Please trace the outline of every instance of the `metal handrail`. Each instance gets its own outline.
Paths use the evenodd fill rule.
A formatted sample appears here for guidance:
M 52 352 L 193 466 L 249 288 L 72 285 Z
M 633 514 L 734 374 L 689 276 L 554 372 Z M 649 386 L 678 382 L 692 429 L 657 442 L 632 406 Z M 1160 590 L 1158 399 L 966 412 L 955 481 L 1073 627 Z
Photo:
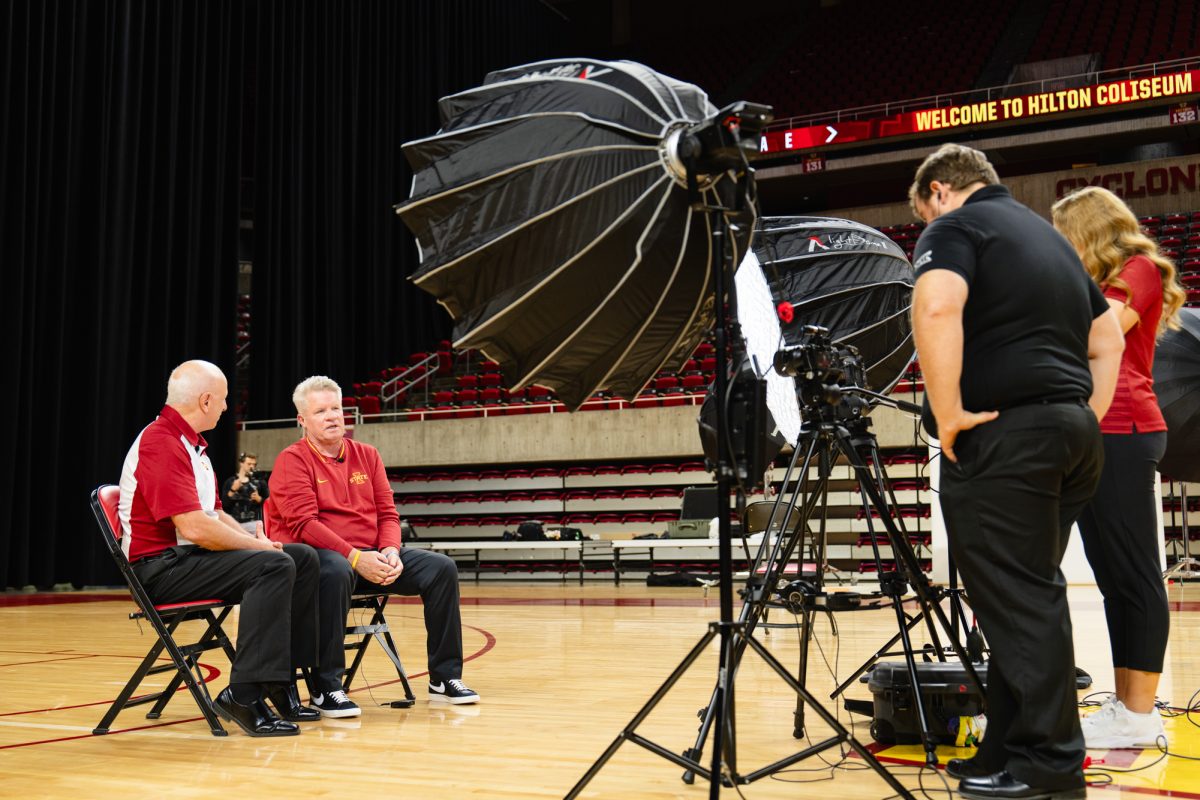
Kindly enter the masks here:
M 425 395 L 427 400 L 429 387 L 433 377 L 440 370 L 440 363 L 436 351 L 384 383 L 380 392 L 381 402 L 389 403 L 395 400 L 400 394 L 408 391 L 418 380 L 425 379 Z M 403 383 L 406 376 L 431 362 L 435 365 L 432 370 L 423 370 L 407 384 Z
M 251 429 L 268 428 L 301 427 L 296 417 L 288 418 L 280 418 L 260 420 L 238 420 L 236 424 L 239 431 Z M 347 419 L 346 424 L 352 426 L 363 423 L 364 416 L 357 407 L 343 408 L 343 415 Z
M 463 411 L 463 406 L 443 409 L 434 409 L 385 411 L 372 414 L 363 414 L 357 408 L 353 409 L 355 422 L 361 424 L 389 421 L 429 420 L 455 418 L 458 412 Z M 238 422 L 238 430 L 244 430 L 251 428 L 284 427 L 283 423 L 297 424 L 295 418 L 286 419 L 244 420 Z M 567 413 L 567 407 L 559 401 L 553 400 L 519 405 L 526 410 L 547 407 L 550 413 Z M 474 418 L 508 416 L 507 410 L 515 404 L 476 408 L 482 413 Z M 703 404 L 707 391 L 685 394 L 685 405 L 695 406 Z M 351 409 L 346 409 L 346 414 L 350 414 Z M 585 401 L 585 406 L 592 401 Z
M 955 101 L 970 97 L 974 103 L 981 98 L 989 100 L 1010 96 L 1014 89 L 1029 88 L 1021 94 L 1033 94 L 1045 91 L 1051 86 L 1067 81 L 1080 80 L 1083 85 L 1095 85 L 1109 81 L 1120 74 L 1121 79 L 1200 68 L 1200 55 L 1148 64 L 1075 74 L 1045 79 L 935 95 L 877 104 L 789 117 L 772 123 L 766 127 L 765 131 L 806 127 L 825 123 L 864 119 L 874 119 L 917 109 L 926 109 L 959 104 Z

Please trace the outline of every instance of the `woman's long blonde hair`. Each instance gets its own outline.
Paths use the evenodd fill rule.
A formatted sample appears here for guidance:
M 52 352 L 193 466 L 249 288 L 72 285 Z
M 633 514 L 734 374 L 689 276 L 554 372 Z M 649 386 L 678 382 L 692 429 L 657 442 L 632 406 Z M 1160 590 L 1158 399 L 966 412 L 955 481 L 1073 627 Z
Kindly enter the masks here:
M 1118 277 L 1124 265 L 1134 255 L 1142 255 L 1154 263 L 1158 269 L 1163 288 L 1163 311 L 1156 334 L 1160 335 L 1168 329 L 1179 329 L 1179 310 L 1187 296 L 1178 283 L 1174 263 L 1159 253 L 1157 242 L 1143 233 L 1136 217 L 1124 202 L 1112 192 L 1100 187 L 1090 186 L 1067 195 L 1052 206 L 1051 215 L 1054 226 L 1066 237 L 1079 254 L 1088 274 L 1103 288 L 1114 287 L 1126 293 L 1126 306 L 1133 300 L 1130 287 Z

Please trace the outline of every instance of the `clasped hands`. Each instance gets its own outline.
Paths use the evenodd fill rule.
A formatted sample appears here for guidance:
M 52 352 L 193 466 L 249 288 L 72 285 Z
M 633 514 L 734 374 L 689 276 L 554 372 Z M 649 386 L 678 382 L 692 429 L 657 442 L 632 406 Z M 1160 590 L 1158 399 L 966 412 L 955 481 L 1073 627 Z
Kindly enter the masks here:
M 386 586 L 394 582 L 403 571 L 403 565 L 400 560 L 398 552 L 394 550 L 383 552 L 362 550 L 354 567 L 355 571 L 366 580 L 382 586 Z

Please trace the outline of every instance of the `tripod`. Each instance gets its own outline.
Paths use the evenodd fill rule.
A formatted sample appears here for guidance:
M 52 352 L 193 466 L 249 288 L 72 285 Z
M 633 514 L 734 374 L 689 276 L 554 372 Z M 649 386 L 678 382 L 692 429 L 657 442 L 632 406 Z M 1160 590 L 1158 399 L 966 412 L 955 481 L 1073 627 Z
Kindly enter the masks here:
M 718 799 L 722 786 L 749 782 L 846 742 L 903 800 L 915 800 L 912 794 L 831 714 L 818 703 L 801 682 L 752 636 L 745 620 L 733 621 L 730 497 L 736 469 L 728 422 L 719 411 L 716 421 L 717 457 L 716 461 L 720 608 L 720 621 L 709 624 L 707 631 L 590 768 L 565 796 L 567 800 L 577 797 L 625 741 L 630 741 L 710 781 L 709 798 Z M 809 704 L 833 732 L 829 737 L 770 766 L 742 776 L 737 769 L 734 681 L 741 655 L 748 646 L 801 698 Z M 700 763 L 708 727 L 695 748 L 680 755 L 636 732 L 640 725 L 717 636 L 720 640 L 716 686 L 706 719 L 714 732 L 711 767 L 707 769 Z M 725 305 L 727 274 L 732 275 L 733 260 L 729 256 L 734 244 L 725 245 L 728 224 L 727 209 L 707 207 L 716 257 L 711 261 L 716 299 L 715 342 L 717 364 L 726 365 L 730 339 L 740 349 L 740 332 L 736 323 L 729 325 Z M 723 367 L 717 370 L 715 388 L 718 409 L 724 409 L 730 395 L 729 376 Z M 729 307 L 736 310 L 736 297 L 731 285 L 729 292 Z M 688 180 L 694 186 L 694 174 L 689 165 Z M 744 479 L 751 470 L 740 469 L 738 476 Z M 739 507 L 744 500 L 739 488 Z M 758 442 L 746 442 L 748 449 Z
M 946 590 L 930 585 L 908 541 L 907 534 L 898 528 L 883 493 L 890 490 L 874 435 L 869 432 L 870 421 L 863 413 L 866 404 L 859 395 L 868 396 L 880 402 L 911 411 L 919 409 L 864 390 L 852 389 L 837 403 L 823 403 L 805 408 L 805 419 L 810 421 L 802 431 L 785 474 L 781 491 L 752 569 L 739 621 L 751 635 L 767 610 L 773 588 L 782 583 L 783 571 L 815 517 L 819 519 L 819 531 L 814 541 L 815 574 L 810 591 L 800 598 L 801 636 L 797 682 L 803 687 L 807 682 L 808 646 L 815 614 L 831 610 L 823 601 L 823 566 L 826 562 L 828 494 L 832 468 L 839 455 L 844 455 L 852 466 L 866 517 L 876 565 L 881 561 L 871 512 L 872 506 L 878 511 L 894 553 L 903 571 L 880 573 L 880 596 L 889 598 L 897 616 L 897 634 L 829 697 L 834 698 L 900 640 L 904 656 L 928 765 L 936 764 L 936 741 L 929 731 L 909 631 L 924 620 L 940 660 L 946 660 L 933 619 L 936 615 L 977 689 L 983 690 L 958 640 L 959 625 L 967 625 L 959 589 Z M 716 694 L 703 713 L 696 745 L 684 754 L 697 758 L 713 722 Z M 793 734 L 798 739 L 805 735 L 805 701 L 813 702 L 798 692 Z M 778 527 L 775 523 L 801 452 L 805 455 L 795 487 Z M 909 618 L 903 608 L 903 599 L 911 580 L 922 610 Z M 746 782 L 773 773 L 793 762 L 786 759 L 745 776 Z M 947 619 L 939 603 L 947 596 L 951 599 L 951 621 Z M 789 532 L 778 536 L 767 552 L 771 531 Z M 818 469 L 815 482 L 810 477 L 812 464 Z M 686 772 L 684 782 L 692 781 L 692 772 Z M 792 522 L 793 512 L 800 518 Z
M 1173 565 L 1164 572 L 1163 578 L 1177 577 L 1184 579 L 1200 576 L 1200 561 L 1191 556 L 1190 547 L 1190 540 L 1188 526 L 1188 499 L 1186 482 L 1179 481 L 1182 517 L 1181 518 L 1181 531 L 1183 546 L 1183 557 L 1178 559 Z

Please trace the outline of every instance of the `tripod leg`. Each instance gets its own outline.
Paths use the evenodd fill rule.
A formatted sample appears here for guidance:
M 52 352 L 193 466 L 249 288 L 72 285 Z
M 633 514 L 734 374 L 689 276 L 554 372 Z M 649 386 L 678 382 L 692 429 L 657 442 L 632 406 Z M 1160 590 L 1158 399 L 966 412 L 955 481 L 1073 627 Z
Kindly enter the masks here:
M 745 636 L 752 635 L 760 620 L 765 621 L 767 606 L 773 583 L 782 573 L 783 568 L 793 557 L 800 537 L 806 531 L 808 523 L 820 500 L 827 495 L 828 476 L 819 479 L 810 491 L 809 468 L 820 451 L 829 447 L 828 439 L 813 431 L 805 434 L 796 444 L 792 459 L 785 474 L 783 487 L 764 532 L 764 538 L 757 557 L 750 568 L 751 581 L 762 571 L 761 584 L 748 586 L 751 590 L 743 604 L 738 620 L 745 625 Z M 715 688 L 709 702 L 700 712 L 701 721 L 694 745 L 682 753 L 685 757 L 699 762 L 717 709 L 718 693 Z M 768 547 L 770 535 L 776 528 L 776 519 L 799 456 L 803 451 L 804 455 L 795 487 L 777 530 L 789 532 L 786 536 L 781 533 L 773 546 Z M 744 637 L 739 636 L 733 664 L 739 663 L 746 646 Z M 694 772 L 688 768 L 681 777 L 690 786 L 694 781 Z M 798 497 L 806 497 L 803 507 L 797 504 Z M 798 519 L 793 523 L 793 514 L 798 514 Z
M 885 769 L 875 756 L 868 750 L 832 715 L 824 708 L 793 678 L 789 675 L 787 669 L 753 637 L 748 637 L 748 645 L 795 691 L 806 698 L 816 714 L 832 729 L 835 735 L 834 742 L 845 741 L 863 760 L 872 769 L 891 787 L 902 800 L 915 800 L 913 794 Z M 763 774 L 775 771 L 774 766 L 750 775 L 748 779 L 755 779 Z M 787 759 L 786 763 L 794 763 L 793 759 Z
M 897 618 L 897 622 L 903 642 L 903 647 L 907 669 L 909 676 L 913 703 L 919 723 L 920 736 L 926 755 L 926 763 L 932 767 L 937 765 L 936 742 L 929 730 L 915 657 L 909 635 L 909 628 L 901 603 L 895 602 L 894 607 Z
M 631 720 L 587 771 L 565 796 L 564 800 L 571 800 L 579 794 L 611 758 L 626 739 L 638 739 L 635 730 L 671 689 L 679 679 L 701 654 L 717 634 L 717 627 L 712 625 L 706 633 Z M 689 768 L 708 777 L 698 763 L 691 763 Z M 674 760 L 683 760 L 673 754 L 659 753 Z

